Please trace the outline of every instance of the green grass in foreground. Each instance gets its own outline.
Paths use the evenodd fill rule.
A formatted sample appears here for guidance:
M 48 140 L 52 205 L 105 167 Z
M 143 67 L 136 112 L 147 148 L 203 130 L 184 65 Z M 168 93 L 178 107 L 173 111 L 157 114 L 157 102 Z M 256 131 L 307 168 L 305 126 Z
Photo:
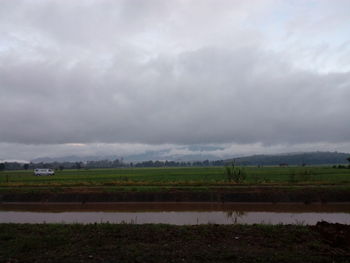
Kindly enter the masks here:
M 349 243 L 336 243 L 333 237 L 328 238 L 321 230 L 315 227 L 292 225 L 279 225 L 275 226 L 267 225 L 201 225 L 189 226 L 110 224 L 79 225 L 47 224 L 36 225 L 22 224 L 0 224 L 0 262 L 125 262 L 299 262 L 349 262 Z M 333 230 L 333 236 L 339 233 L 341 238 L 350 233 L 348 228 L 344 225 L 341 229 Z
M 56 171 L 55 176 L 45 176 L 37 177 L 33 175 L 33 171 L 6 171 L 0 172 L 0 186 L 84 186 L 145 185 L 190 185 L 227 185 L 235 183 L 229 183 L 227 178 L 224 174 L 224 167 L 191 167 L 189 168 L 135 168 L 76 170 L 70 170 Z M 247 174 L 244 184 L 345 184 L 350 183 L 350 169 L 337 169 L 319 166 L 321 167 L 265 167 L 261 168 L 253 167 L 248 167 L 244 168 Z

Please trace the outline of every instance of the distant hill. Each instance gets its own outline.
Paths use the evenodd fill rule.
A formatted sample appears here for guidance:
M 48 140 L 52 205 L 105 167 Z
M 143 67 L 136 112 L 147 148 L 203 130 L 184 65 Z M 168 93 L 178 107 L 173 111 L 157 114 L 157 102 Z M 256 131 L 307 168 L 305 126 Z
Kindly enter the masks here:
M 291 153 L 271 155 L 257 155 L 242 157 L 227 160 L 225 161 L 230 161 L 235 160 L 236 164 L 241 165 L 277 165 L 281 164 L 296 165 L 301 165 L 303 164 L 308 165 L 341 164 L 348 164 L 347 158 L 350 157 L 350 153 L 326 152 L 308 152 L 306 153 Z

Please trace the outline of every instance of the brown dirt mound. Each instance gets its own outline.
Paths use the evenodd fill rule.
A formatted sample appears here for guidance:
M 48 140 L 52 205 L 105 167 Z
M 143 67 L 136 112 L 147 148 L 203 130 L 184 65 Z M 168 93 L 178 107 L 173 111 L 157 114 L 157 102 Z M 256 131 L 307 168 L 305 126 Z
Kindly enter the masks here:
M 322 221 L 311 227 L 312 229 L 320 234 L 323 239 L 325 243 L 329 244 L 332 248 L 339 249 L 338 252 L 342 252 L 350 256 L 350 225 L 341 224 L 337 223 L 329 223 L 324 221 Z

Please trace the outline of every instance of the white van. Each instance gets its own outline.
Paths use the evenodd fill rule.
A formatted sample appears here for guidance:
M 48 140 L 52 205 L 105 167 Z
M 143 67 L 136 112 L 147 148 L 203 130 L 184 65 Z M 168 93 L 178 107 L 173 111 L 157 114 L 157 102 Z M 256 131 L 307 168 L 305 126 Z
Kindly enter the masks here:
M 34 170 L 34 175 L 37 176 L 50 176 L 54 175 L 54 170 L 52 169 L 46 169 L 38 168 Z

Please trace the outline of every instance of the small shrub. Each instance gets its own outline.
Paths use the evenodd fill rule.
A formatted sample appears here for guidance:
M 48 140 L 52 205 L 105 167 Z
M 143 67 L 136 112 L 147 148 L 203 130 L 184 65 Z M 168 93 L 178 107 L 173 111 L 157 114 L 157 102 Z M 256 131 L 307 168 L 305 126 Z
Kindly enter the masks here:
M 261 181 L 258 175 L 256 175 L 256 174 L 252 176 L 252 179 L 255 184 L 257 184 L 261 183 Z
M 119 178 L 121 180 L 119 181 L 128 182 L 129 180 L 129 178 L 125 176 L 123 176 Z
M 348 168 L 344 165 L 338 165 L 338 169 L 345 169 Z
M 233 161 L 231 165 L 232 166 L 226 166 L 225 169 L 225 175 L 227 176 L 227 180 L 230 182 L 234 181 L 236 183 L 242 183 L 245 179 L 246 181 L 246 173 L 244 169 L 239 167 L 236 167 Z
M 289 175 L 289 180 L 287 180 L 291 183 L 295 183 L 300 181 L 304 182 L 309 181 L 313 179 L 314 173 L 313 174 L 312 170 L 306 169 L 302 169 L 304 170 L 298 170 L 293 173 Z
M 312 180 L 313 175 L 314 175 L 312 171 L 307 169 L 302 171 L 301 170 L 300 177 L 301 181 L 308 181 Z
M 290 183 L 294 183 L 297 182 L 296 175 L 296 173 L 292 173 L 291 175 L 290 173 L 288 180 Z

